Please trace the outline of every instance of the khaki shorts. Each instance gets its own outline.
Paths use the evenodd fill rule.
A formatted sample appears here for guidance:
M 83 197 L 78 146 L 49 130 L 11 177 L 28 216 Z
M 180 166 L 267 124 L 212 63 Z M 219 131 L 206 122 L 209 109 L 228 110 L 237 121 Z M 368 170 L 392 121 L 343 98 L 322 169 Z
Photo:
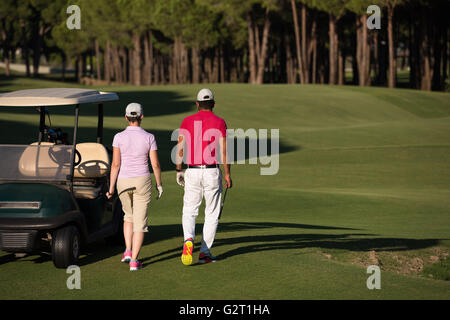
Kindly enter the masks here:
M 147 213 L 150 202 L 151 196 L 152 184 L 150 176 L 145 177 L 121 178 L 117 180 L 117 190 L 119 194 L 124 190 L 135 186 L 136 190 L 123 192 L 120 196 L 123 210 L 125 214 L 124 217 L 124 221 L 133 223 L 133 232 L 148 232 Z

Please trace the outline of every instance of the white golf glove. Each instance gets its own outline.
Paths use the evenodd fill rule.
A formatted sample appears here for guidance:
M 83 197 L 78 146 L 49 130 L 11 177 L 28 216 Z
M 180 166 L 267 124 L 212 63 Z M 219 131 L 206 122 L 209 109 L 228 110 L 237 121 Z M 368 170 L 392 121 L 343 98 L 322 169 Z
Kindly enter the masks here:
M 160 186 L 157 186 L 158 192 L 158 197 L 157 195 L 156 200 L 160 199 L 163 193 L 163 190 L 162 185 L 158 185 Z
M 184 182 L 184 171 L 180 171 L 176 173 L 176 180 L 179 185 L 183 187 L 184 187 L 185 183 Z

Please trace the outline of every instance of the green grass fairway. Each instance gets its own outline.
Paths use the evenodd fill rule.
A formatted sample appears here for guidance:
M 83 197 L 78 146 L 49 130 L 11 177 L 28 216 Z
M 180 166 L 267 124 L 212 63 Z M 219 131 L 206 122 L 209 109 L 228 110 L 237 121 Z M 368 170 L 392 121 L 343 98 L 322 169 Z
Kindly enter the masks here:
M 129 272 L 128 266 L 120 263 L 123 247 L 109 246 L 102 242 L 87 246 L 81 258 L 81 290 L 67 290 L 67 270 L 55 269 L 49 256 L 33 255 L 18 259 L 6 252 L 0 252 L 0 299 L 334 299 L 450 299 L 450 283 L 448 279 L 450 244 L 450 94 L 407 90 L 311 85 L 265 85 L 227 84 L 138 87 L 103 87 L 98 89 L 118 92 L 121 101 L 105 104 L 105 143 L 110 145 L 114 134 L 126 126 L 123 116 L 125 105 L 134 100 L 145 105 L 143 127 L 156 135 L 162 164 L 164 193 L 160 201 L 153 198 L 149 211 L 149 230 L 140 256 L 145 266 L 140 272 Z M 278 175 L 260 176 L 261 164 L 234 165 L 232 169 L 233 189 L 229 192 L 212 252 L 221 260 L 208 265 L 196 265 L 204 212 L 199 215 L 193 266 L 186 267 L 181 264 L 182 236 L 181 217 L 183 189 L 176 184 L 174 166 L 170 163 L 171 134 L 180 124 L 182 119 L 195 111 L 194 101 L 197 91 L 204 86 L 211 88 L 216 96 L 216 114 L 226 119 L 229 128 L 280 129 L 280 165 Z M 0 143 L 30 143 L 37 140 L 38 112 L 19 108 L 13 116 L 10 108 L 0 108 Z M 14 78 L 0 81 L 0 91 L 72 85 L 59 82 Z M 94 139 L 96 130 L 95 110 L 89 106 L 82 106 L 79 134 L 82 140 Z M 73 124 L 72 110 L 50 109 L 53 125 L 71 131 Z M 374 264 L 381 266 L 381 290 L 367 290 L 367 266 Z

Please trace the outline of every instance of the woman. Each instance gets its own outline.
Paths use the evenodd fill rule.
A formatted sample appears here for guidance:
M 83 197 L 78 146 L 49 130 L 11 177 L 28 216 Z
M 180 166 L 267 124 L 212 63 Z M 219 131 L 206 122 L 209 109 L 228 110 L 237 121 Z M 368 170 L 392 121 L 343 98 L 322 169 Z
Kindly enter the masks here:
M 110 188 L 106 195 L 110 199 L 115 191 L 115 186 L 117 181 L 117 191 L 122 204 L 123 211 L 125 212 L 123 229 L 126 248 L 121 261 L 129 263 L 131 272 L 142 268 L 142 263 L 137 259 L 143 242 L 145 232 L 148 232 L 147 221 L 147 212 L 150 201 L 152 185 L 148 164 L 148 156 L 150 159 L 156 181 L 158 192 L 158 200 L 163 192 L 161 180 L 161 171 L 157 153 L 157 145 L 154 135 L 150 134 L 140 127 L 143 116 L 142 106 L 137 103 L 131 103 L 127 106 L 125 117 L 128 122 L 128 127 L 114 136 L 113 145 L 113 159 L 111 167 L 110 184 Z

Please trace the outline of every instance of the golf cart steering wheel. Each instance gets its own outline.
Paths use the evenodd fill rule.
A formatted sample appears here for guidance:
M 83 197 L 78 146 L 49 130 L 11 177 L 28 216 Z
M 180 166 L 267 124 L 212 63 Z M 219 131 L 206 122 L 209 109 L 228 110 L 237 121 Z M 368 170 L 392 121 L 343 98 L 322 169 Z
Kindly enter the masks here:
M 80 152 L 76 149 L 75 148 L 75 152 L 76 158 L 75 156 L 74 163 L 74 167 L 80 164 L 82 159 L 81 156 Z M 78 160 L 75 160 L 77 158 L 78 156 Z
M 69 166 L 71 161 L 67 161 L 67 156 L 63 156 L 59 155 L 60 150 L 58 150 L 58 151 L 53 148 L 49 148 L 48 153 L 49 156 L 52 161 L 63 166 Z M 74 160 L 74 167 L 81 163 L 81 155 L 79 151 L 75 149 L 75 156 L 76 156 Z M 64 152 L 64 150 L 61 151 Z

